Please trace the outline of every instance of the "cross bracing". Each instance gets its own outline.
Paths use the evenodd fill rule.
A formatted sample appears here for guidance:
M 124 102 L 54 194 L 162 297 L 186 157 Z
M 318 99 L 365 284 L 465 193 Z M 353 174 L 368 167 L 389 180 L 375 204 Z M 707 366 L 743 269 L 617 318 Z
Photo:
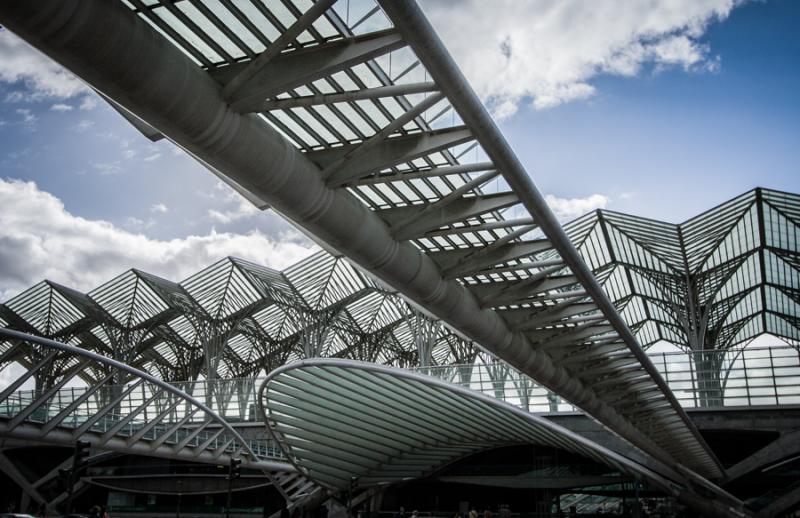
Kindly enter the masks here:
M 605 210 L 593 212 L 566 225 L 566 230 L 644 347 L 663 339 L 689 350 L 733 349 L 745 345 L 758 335 L 769 333 L 792 343 L 800 341 L 800 292 L 798 286 L 800 275 L 800 195 L 758 188 L 741 195 L 680 224 L 672 224 Z
M 90 2 L 38 0 L 0 5 L 1 23 L 87 81 L 149 138 L 168 137 L 261 208 L 272 207 L 326 247 L 342 255 L 426 312 L 574 403 L 643 450 L 667 462 L 679 462 L 709 476 L 720 476 L 720 467 L 606 294 L 573 246 L 523 168 L 413 1 L 383 0 L 377 6 L 327 0 L 314 3 L 288 0 L 201 2 L 197 0 Z M 211 294 L 203 284 L 195 286 L 196 305 L 185 308 L 171 333 L 201 351 L 208 376 L 223 375 L 234 364 L 223 345 L 249 307 L 250 293 L 240 293 L 212 307 L 203 300 Z M 339 351 L 344 343 L 322 325 L 305 331 L 301 339 L 306 352 Z M 335 308 L 316 313 L 316 320 L 335 324 L 348 316 Z M 137 350 L 142 341 L 128 336 L 124 350 Z

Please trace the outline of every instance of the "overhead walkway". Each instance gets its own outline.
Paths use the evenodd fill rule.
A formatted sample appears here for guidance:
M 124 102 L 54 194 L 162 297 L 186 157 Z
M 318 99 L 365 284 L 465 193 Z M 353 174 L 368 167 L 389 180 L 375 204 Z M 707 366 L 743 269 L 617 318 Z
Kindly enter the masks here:
M 485 450 L 509 445 L 530 444 L 552 447 L 583 456 L 679 499 L 706 516 L 746 515 L 743 505 L 734 497 L 687 470 L 674 470 L 663 464 L 646 467 L 538 416 L 496 399 L 431 377 L 394 368 L 347 360 L 311 359 L 281 367 L 269 375 L 260 390 L 260 401 L 267 425 L 298 472 L 333 491 L 343 491 L 353 487 L 365 488 L 429 476 L 458 459 Z
M 171 385 L 148 374 L 116 361 L 80 348 L 6 329 L 0 329 L 0 337 L 15 341 L 14 348 L 39 348 L 45 353 L 40 364 L 18 376 L 0 393 L 0 438 L 17 439 L 29 444 L 46 444 L 73 447 L 77 440 L 89 441 L 94 451 L 139 455 L 226 466 L 232 458 L 242 459 L 242 467 L 261 471 L 290 505 L 320 496 L 323 492 L 318 486 L 299 474 L 277 450 L 244 439 L 228 422 L 203 402 Z M 54 361 L 66 361 L 72 366 L 59 383 L 45 391 L 36 392 L 33 397 L 21 397 L 17 390 L 43 366 Z M 71 392 L 78 397 L 68 400 L 59 397 L 65 385 L 85 378 L 83 370 L 101 369 L 105 375 L 101 382 Z M 17 475 L 14 480 L 37 501 L 36 485 Z M 127 380 L 124 386 L 109 384 L 115 378 Z M 128 405 L 132 398 L 139 403 Z
M 100 93 L 150 139 L 169 138 L 262 209 L 269 206 L 292 221 L 325 248 L 343 255 L 424 310 L 582 409 L 657 460 L 674 467 L 685 466 L 708 478 L 721 477 L 721 467 L 582 259 L 415 3 L 410 0 L 385 0 L 361 16 L 340 16 L 346 4 L 323 0 L 306 9 L 291 1 L 227 3 L 181 2 L 25 0 L 0 4 L 0 23 L 75 73 Z

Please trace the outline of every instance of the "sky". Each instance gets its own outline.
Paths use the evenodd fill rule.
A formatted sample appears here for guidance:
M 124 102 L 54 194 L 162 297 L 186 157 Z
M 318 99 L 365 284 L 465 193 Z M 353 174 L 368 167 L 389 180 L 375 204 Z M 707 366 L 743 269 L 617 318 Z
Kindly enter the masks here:
M 800 39 L 795 28 L 800 20 L 800 3 L 792 1 L 674 0 L 631 2 L 567 0 L 493 0 L 491 16 L 482 0 L 423 0 L 421 5 L 558 216 L 566 220 L 599 207 L 678 222 L 757 186 L 799 192 L 800 180 L 796 165 L 800 154 Z M 229 254 L 281 269 L 314 252 L 313 244 L 277 215 L 255 209 L 169 142 L 150 143 L 79 81 L 6 31 L 0 31 L 0 302 L 45 278 L 87 291 L 133 266 L 178 281 Z

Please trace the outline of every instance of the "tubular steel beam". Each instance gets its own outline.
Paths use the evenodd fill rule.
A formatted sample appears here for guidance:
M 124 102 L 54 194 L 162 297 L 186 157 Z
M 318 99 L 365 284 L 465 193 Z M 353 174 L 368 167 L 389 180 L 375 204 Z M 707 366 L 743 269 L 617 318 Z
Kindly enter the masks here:
M 237 64 L 222 68 L 211 73 L 226 89 L 229 82 L 241 82 L 241 77 L 253 75 L 230 93 L 233 106 L 237 111 L 245 112 L 257 110 L 265 99 L 333 74 L 355 64 L 361 63 L 400 48 L 406 45 L 401 38 L 393 29 L 356 37 L 350 40 L 338 41 L 308 49 L 303 49 L 271 57 L 268 62 L 256 63 L 254 68 L 249 68 L 250 63 Z M 268 53 L 268 49 L 262 56 Z
M 420 93 L 429 93 L 437 90 L 436 84 L 432 82 L 422 82 L 378 87 L 328 94 L 320 94 L 281 99 L 272 99 L 264 102 L 257 111 L 281 110 L 291 108 L 315 106 L 356 101 L 408 95 Z
M 238 113 L 222 98 L 220 85 L 214 78 L 121 3 L 98 0 L 17 0 L 0 3 L 0 20 L 5 26 L 85 80 L 90 85 L 188 151 L 217 174 L 226 177 L 291 220 L 328 249 L 339 252 L 441 320 L 564 397 L 648 453 L 669 464 L 675 461 L 666 451 L 565 368 L 555 364 L 547 353 L 536 350 L 522 333 L 513 332 L 501 316 L 492 310 L 482 309 L 476 297 L 458 281 L 445 279 L 437 263 L 409 242 L 399 242 L 392 236 L 391 229 L 372 211 L 346 190 L 327 187 L 316 165 L 258 116 Z M 380 2 L 405 38 L 392 31 L 366 37 L 374 43 L 373 51 L 342 46 L 342 54 L 328 53 L 318 64 L 333 69 L 332 60 L 342 63 L 363 59 L 410 43 L 423 62 L 436 73 L 435 79 L 494 162 L 569 265 L 667 397 L 692 433 L 697 433 L 579 256 L 475 95 L 471 91 L 414 2 L 400 0 Z M 306 51 L 294 51 L 272 61 L 258 74 L 264 74 L 290 53 L 299 60 L 281 73 L 293 68 L 300 74 L 274 87 L 276 91 L 317 76 L 310 62 L 301 59 Z M 489 266 L 496 264 L 483 257 L 479 258 Z M 461 263 L 457 269 L 470 270 Z

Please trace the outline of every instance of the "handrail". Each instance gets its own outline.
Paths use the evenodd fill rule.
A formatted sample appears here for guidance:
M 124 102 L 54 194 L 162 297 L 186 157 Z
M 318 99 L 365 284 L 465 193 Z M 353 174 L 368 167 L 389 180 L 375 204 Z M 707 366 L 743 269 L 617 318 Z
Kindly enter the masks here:
M 714 369 L 697 368 L 694 358 L 698 353 L 680 351 L 657 353 L 653 355 L 657 367 L 665 377 L 671 389 L 681 404 L 689 408 L 722 408 L 727 406 L 800 405 L 800 351 L 790 346 L 749 348 L 733 351 L 702 351 L 703 358 L 711 365 L 718 364 L 726 366 L 717 374 Z M 410 368 L 409 370 L 423 372 L 512 402 L 529 411 L 547 413 L 578 412 L 576 408 L 529 377 L 503 362 L 499 371 L 479 362 L 475 363 Z M 255 421 L 259 417 L 256 411 L 258 386 L 264 377 L 165 382 L 195 398 L 201 399 L 229 424 Z M 91 387 L 65 387 L 53 394 L 49 408 L 54 408 L 53 402 L 68 404 L 77 399 Z M 31 389 L 26 391 L 17 391 L 4 402 L 0 403 L 0 413 L 4 412 L 3 403 L 7 405 L 22 404 L 40 396 Z M 143 403 L 147 396 L 139 392 L 132 392 L 119 402 L 122 408 L 134 408 Z M 126 385 L 105 385 L 104 390 L 123 392 Z M 202 417 L 193 417 L 187 423 L 197 423 Z M 746 356 L 747 364 L 742 366 L 741 356 Z M 711 355 L 717 355 L 717 362 Z
M 248 443 L 227 421 L 211 408 L 202 402 L 172 385 L 145 372 L 118 361 L 81 348 L 45 338 L 5 328 L 0 328 L 0 337 L 34 343 L 46 348 L 58 350 L 82 357 L 101 364 L 106 365 L 127 373 L 148 382 L 165 391 L 178 397 L 203 411 L 209 417 L 218 424 L 236 440 L 247 455 L 242 464 L 258 463 L 258 469 L 272 469 L 285 471 L 286 464 L 282 463 L 271 463 L 267 461 L 259 461 L 257 456 Z

